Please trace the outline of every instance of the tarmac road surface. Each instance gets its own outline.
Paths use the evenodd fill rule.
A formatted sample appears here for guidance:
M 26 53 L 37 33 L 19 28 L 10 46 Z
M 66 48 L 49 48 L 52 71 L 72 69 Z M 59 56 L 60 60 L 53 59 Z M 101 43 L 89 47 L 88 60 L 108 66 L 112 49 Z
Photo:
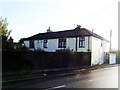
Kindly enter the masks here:
M 79 72 L 75 74 L 65 75 L 50 77 L 46 77 L 41 79 L 29 80 L 18 82 L 4 86 L 3 88 L 44 88 L 46 90 L 51 90 L 59 88 L 118 88 L 118 66 L 114 66 L 116 67 L 103 68 L 94 70 L 90 70 Z

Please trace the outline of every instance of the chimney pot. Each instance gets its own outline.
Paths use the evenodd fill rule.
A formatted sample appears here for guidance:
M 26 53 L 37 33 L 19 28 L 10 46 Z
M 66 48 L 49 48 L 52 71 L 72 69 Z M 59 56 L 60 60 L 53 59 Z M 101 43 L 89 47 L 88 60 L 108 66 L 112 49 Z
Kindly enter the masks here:
M 52 29 L 51 31 L 50 26 L 47 30 L 47 32 L 52 32 Z
M 74 29 L 81 29 L 81 25 L 76 25 L 78 26 Z

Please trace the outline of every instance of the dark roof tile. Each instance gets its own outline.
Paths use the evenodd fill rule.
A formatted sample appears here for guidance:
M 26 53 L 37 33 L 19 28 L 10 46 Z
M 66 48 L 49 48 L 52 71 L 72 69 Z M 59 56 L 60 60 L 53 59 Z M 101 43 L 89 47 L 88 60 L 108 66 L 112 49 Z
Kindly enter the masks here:
M 36 40 L 41 39 L 39 40 L 44 39 L 52 39 L 61 38 L 74 37 L 87 36 L 93 36 L 102 40 L 104 40 L 108 41 L 99 35 L 95 33 L 91 32 L 91 31 L 84 28 L 79 29 L 81 28 L 77 28 L 75 29 L 62 31 L 52 32 L 40 33 L 30 37 L 23 39 L 26 40 Z

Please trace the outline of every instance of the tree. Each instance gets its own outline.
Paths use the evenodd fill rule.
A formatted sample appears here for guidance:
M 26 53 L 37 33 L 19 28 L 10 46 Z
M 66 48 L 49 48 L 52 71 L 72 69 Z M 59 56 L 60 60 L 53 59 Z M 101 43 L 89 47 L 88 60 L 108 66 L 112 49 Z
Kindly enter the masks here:
M 20 46 L 16 48 L 16 52 L 17 51 L 25 52 L 23 51 L 29 51 L 29 49 L 25 46 Z
M 1 16 L 0 21 L 0 37 L 2 37 L 2 50 L 5 51 L 9 51 L 14 50 L 14 49 L 11 44 L 8 40 L 8 38 L 11 32 L 11 30 L 8 30 L 7 27 L 8 25 L 6 17 L 4 20 Z
M 26 38 L 21 38 L 19 41 L 19 43 L 22 43 L 25 39 Z
M 0 21 L 0 36 L 2 36 L 3 38 L 3 36 L 7 38 L 8 38 L 11 32 L 11 29 L 9 32 L 7 28 L 8 25 L 6 17 L 4 20 L 1 16 Z

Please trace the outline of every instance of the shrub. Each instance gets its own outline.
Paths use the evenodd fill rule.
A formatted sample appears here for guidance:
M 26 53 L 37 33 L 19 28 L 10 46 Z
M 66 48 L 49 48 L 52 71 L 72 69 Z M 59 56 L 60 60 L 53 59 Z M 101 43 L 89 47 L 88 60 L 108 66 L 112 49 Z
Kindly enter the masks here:
M 33 51 L 38 52 L 44 52 L 44 50 L 40 49 L 36 49 Z
M 62 49 L 56 50 L 56 52 L 66 52 L 70 53 L 71 52 L 69 48 L 65 49 L 66 48 Z
M 20 46 L 16 48 L 16 51 L 29 51 L 29 49 L 25 46 Z

